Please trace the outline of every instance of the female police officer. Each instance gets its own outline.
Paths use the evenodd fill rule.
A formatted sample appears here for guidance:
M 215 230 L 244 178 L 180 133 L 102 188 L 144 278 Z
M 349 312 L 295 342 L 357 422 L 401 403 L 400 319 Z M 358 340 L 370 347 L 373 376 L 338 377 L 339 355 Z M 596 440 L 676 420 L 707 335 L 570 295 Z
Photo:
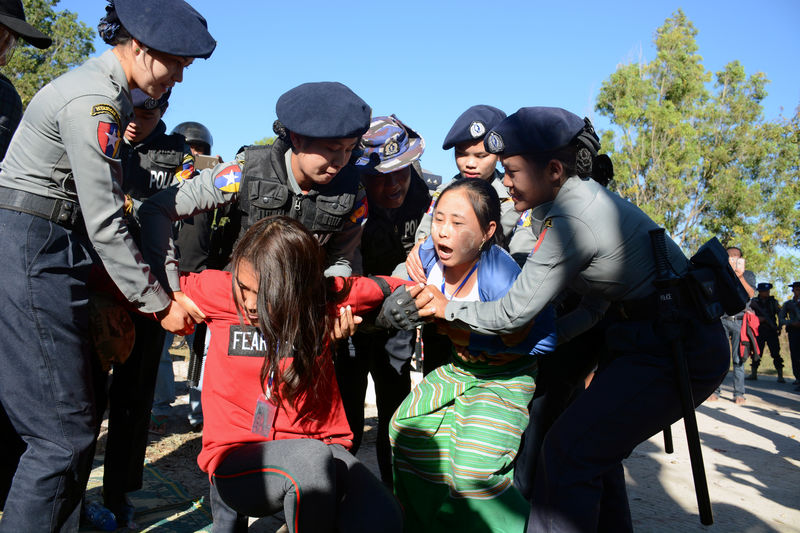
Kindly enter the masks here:
M 7 415 L 15 431 L 28 445 L 18 464 L 0 523 L 0 531 L 31 531 L 78 530 L 78 511 L 92 456 L 94 436 L 94 394 L 90 383 L 87 296 L 88 272 L 94 256 L 101 260 L 118 288 L 141 313 L 154 313 L 165 328 L 179 332 L 190 327 L 189 314 L 175 303 L 151 275 L 123 220 L 123 197 L 121 188 L 120 139 L 132 115 L 131 89 L 138 88 L 156 99 L 182 78 L 182 70 L 197 57 L 208 58 L 216 45 L 202 16 L 182 0 L 116 0 L 99 26 L 102 38 L 114 48 L 51 82 L 33 98 L 13 139 L 0 174 L 0 273 L 0 313 L 5 337 L 0 350 L 0 415 Z
M 518 211 L 532 208 L 533 228 L 539 238 L 518 279 L 505 297 L 495 302 L 448 302 L 434 286 L 413 289 L 421 316 L 434 316 L 481 333 L 507 335 L 506 340 L 513 345 L 513 333 L 523 331 L 541 309 L 566 288 L 574 289 L 594 305 L 585 305 L 558 319 L 559 343 L 568 340 L 594 323 L 607 311 L 606 345 L 613 358 L 601 369 L 589 388 L 561 415 L 545 438 L 536 473 L 529 531 L 560 531 L 631 530 L 630 517 L 624 490 L 621 461 L 638 444 L 682 416 L 669 348 L 655 328 L 656 295 L 653 285 L 656 269 L 648 232 L 658 226 L 639 209 L 589 178 L 599 144 L 590 122 L 562 109 L 536 107 L 522 109 L 499 124 L 485 139 L 486 149 L 499 154 L 506 171 L 505 180 Z M 698 404 L 713 391 L 727 371 L 727 348 L 720 323 L 703 324 L 693 308 L 681 309 L 687 319 L 684 340 L 695 399 Z M 667 242 L 669 263 L 678 276 L 688 269 L 688 260 L 671 240 Z M 601 181 L 611 177 L 610 165 L 595 168 L 594 177 Z

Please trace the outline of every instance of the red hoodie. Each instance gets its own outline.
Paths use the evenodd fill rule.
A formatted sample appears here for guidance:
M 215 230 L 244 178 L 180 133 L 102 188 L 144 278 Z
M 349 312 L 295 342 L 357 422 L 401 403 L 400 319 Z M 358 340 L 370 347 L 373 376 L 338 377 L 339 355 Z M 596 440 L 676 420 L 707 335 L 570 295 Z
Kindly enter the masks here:
M 321 440 L 329 444 L 340 444 L 349 449 L 352 444 L 352 434 L 345 415 L 336 379 L 330 349 L 320 355 L 321 367 L 318 400 L 311 406 L 304 405 L 309 399 L 302 395 L 292 404 L 280 402 L 269 438 L 251 432 L 257 400 L 263 394 L 260 379 L 260 373 L 265 351 L 264 342 L 254 326 L 242 326 L 236 309 L 232 291 L 232 276 L 230 272 L 207 270 L 198 274 L 188 274 L 181 277 L 181 287 L 184 293 L 195 302 L 205 315 L 211 337 L 205 364 L 202 397 L 204 417 L 203 446 L 198 458 L 199 468 L 211 475 L 227 452 L 234 447 L 243 443 L 283 439 L 310 438 Z M 384 295 L 378 284 L 369 278 L 354 277 L 349 295 L 341 306 L 350 305 L 355 314 L 367 312 L 381 305 Z M 385 278 L 392 289 L 407 282 L 391 278 Z M 297 414 L 306 406 L 308 414 L 302 418 Z M 289 363 L 288 359 L 281 363 L 282 368 Z M 337 285 L 341 286 L 343 281 L 337 278 Z

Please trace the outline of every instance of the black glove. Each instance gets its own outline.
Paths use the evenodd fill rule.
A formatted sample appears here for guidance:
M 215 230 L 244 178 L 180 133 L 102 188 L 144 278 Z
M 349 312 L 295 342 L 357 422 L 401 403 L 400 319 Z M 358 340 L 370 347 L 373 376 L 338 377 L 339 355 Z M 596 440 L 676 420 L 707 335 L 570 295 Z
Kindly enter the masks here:
M 385 300 L 376 319 L 376 325 L 389 329 L 398 329 L 410 331 L 423 324 L 424 322 L 420 317 L 413 298 L 409 295 L 405 285 L 399 287 L 389 296 Z

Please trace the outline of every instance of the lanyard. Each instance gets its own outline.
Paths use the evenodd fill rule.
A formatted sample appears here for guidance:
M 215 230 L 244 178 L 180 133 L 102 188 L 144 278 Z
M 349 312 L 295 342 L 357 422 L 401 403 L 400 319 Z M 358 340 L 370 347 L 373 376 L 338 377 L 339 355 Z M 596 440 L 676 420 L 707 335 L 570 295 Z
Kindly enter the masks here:
M 443 266 L 442 270 L 442 274 L 443 280 L 441 286 L 441 292 L 448 300 L 452 300 L 460 290 L 465 284 L 478 267 L 478 262 L 476 262 L 471 269 L 467 275 L 452 294 L 449 298 L 445 290 L 445 281 L 444 277 L 445 273 L 445 267 Z
M 271 395 L 272 388 L 274 375 L 274 370 L 270 372 L 270 373 L 267 386 L 265 393 L 265 397 L 268 401 L 270 399 Z

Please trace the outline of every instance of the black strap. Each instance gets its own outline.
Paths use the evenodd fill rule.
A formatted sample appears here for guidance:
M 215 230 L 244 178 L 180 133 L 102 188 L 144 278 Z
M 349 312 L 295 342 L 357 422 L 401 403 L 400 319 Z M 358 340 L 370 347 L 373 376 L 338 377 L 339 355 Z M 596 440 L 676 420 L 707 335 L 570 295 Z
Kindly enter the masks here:
M 372 280 L 379 286 L 382 291 L 384 299 L 388 297 L 392 294 L 392 290 L 390 286 L 386 280 L 377 276 L 369 275 L 368 278 Z

